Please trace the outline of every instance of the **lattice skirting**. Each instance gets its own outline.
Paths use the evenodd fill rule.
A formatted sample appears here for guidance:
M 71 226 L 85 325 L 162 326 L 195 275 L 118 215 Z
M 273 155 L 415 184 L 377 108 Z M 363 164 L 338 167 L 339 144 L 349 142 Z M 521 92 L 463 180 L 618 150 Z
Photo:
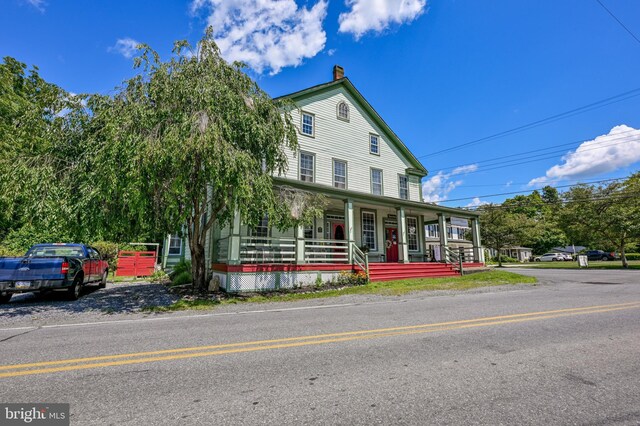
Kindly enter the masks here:
M 288 289 L 315 285 L 319 277 L 323 283 L 336 279 L 339 275 L 339 271 L 290 271 L 268 272 L 253 272 L 249 273 L 233 272 L 221 272 L 213 271 L 213 275 L 219 277 L 220 281 L 220 288 L 228 292 L 252 292 L 271 291 L 281 289 Z

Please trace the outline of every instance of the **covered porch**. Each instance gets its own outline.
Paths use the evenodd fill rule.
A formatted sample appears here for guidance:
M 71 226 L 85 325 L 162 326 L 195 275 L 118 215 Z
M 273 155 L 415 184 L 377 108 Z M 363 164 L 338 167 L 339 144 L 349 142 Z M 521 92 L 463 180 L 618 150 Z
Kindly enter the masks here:
M 214 237 L 212 272 L 226 274 L 220 279 L 231 280 L 229 273 L 261 275 L 268 281 L 267 274 L 276 275 L 266 288 L 286 288 L 290 281 L 303 278 L 307 281 L 328 280 L 343 270 L 364 271 L 374 280 L 386 278 L 417 276 L 446 275 L 459 273 L 464 266 L 480 266 L 484 264 L 477 213 L 388 197 L 378 196 L 322 187 L 328 201 L 322 217 L 318 217 L 311 224 L 280 232 L 265 221 L 259 227 L 251 228 L 242 223 L 239 216 L 235 217 L 232 226 Z M 438 223 L 441 229 L 447 229 L 452 217 L 457 221 L 464 220 L 468 224 L 468 244 L 450 244 L 449 232 L 440 232 L 437 241 L 428 241 L 425 229 L 426 224 Z M 246 285 L 222 286 L 229 291 L 242 291 Z

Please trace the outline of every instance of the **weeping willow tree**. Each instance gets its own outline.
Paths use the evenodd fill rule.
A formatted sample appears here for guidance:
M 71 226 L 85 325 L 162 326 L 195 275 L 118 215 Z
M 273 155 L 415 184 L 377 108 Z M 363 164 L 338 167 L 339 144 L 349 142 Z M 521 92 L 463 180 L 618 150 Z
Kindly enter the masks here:
M 176 41 L 171 59 L 164 61 L 149 46 L 140 45 L 135 65 L 140 71 L 135 77 L 125 82 L 113 97 L 94 97 L 88 102 L 92 112 L 91 137 L 95 139 L 94 174 L 103 207 L 107 212 L 103 217 L 106 227 L 113 221 L 121 221 L 120 228 L 126 228 L 129 224 L 146 223 L 157 231 L 170 233 L 184 227 L 189 244 L 195 290 L 206 290 L 205 242 L 207 234 L 213 226 L 224 226 L 230 223 L 236 211 L 248 225 L 256 225 L 265 214 L 269 214 L 270 222 L 279 227 L 289 227 L 301 221 L 307 221 L 320 201 L 307 196 L 303 213 L 282 203 L 285 199 L 273 185 L 272 176 L 281 174 L 287 170 L 287 149 L 297 150 L 297 136 L 290 114 L 292 106 L 285 101 L 274 101 L 244 72 L 242 63 L 228 63 L 222 58 L 209 28 L 203 39 L 194 47 L 183 41 Z

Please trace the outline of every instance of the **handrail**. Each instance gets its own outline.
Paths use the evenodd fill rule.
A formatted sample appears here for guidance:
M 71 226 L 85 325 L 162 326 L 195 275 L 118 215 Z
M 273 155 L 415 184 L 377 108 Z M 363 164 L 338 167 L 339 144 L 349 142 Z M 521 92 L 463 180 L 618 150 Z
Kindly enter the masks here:
M 444 259 L 443 259 L 445 263 L 449 263 L 453 265 L 454 269 L 457 269 L 461 275 L 464 275 L 463 264 L 463 255 L 458 251 L 451 248 L 447 246 L 443 246 L 444 250 Z
M 368 253 L 364 253 L 353 241 L 351 247 L 353 251 L 353 262 L 367 275 L 367 279 L 369 279 Z

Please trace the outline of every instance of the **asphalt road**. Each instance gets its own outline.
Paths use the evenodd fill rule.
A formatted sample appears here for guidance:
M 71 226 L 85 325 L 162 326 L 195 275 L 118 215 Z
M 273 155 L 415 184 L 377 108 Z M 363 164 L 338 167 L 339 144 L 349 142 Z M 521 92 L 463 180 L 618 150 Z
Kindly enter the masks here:
M 260 305 L 260 311 L 244 306 L 238 312 L 171 314 L 131 320 L 52 325 L 40 328 L 0 326 L 0 402 L 70 402 L 73 424 L 209 424 L 455 424 L 625 424 L 640 425 L 640 272 L 631 271 L 518 270 L 540 277 L 542 284 L 524 289 L 432 297 L 425 293 L 353 303 L 338 299 L 315 304 Z

